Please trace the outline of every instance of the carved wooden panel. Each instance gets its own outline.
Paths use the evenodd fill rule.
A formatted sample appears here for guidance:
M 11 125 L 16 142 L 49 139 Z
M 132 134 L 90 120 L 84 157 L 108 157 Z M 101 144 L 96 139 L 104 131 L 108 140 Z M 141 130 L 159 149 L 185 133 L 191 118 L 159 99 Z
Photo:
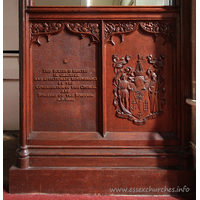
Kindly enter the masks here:
M 173 114 L 175 108 L 173 102 L 175 98 L 175 91 L 173 85 L 174 75 L 174 57 L 175 33 L 175 21 L 128 21 L 116 22 L 106 22 L 104 27 L 105 34 L 107 66 L 107 74 L 113 74 L 112 78 L 107 76 L 106 80 L 107 84 L 107 102 L 108 132 L 124 132 L 147 131 L 160 131 L 173 132 L 174 130 L 173 124 L 177 121 Z
M 123 21 L 121 22 L 105 22 L 104 30 L 105 32 L 105 42 L 110 42 L 114 45 L 115 44 L 112 39 L 114 35 L 122 36 L 121 37 L 121 41 L 124 41 L 124 35 L 132 34 L 135 30 L 141 29 L 147 33 L 151 34 L 154 36 L 154 40 L 157 41 L 157 37 L 161 35 L 164 39 L 164 44 L 169 41 L 170 42 L 175 42 L 175 38 L 176 27 L 175 22 L 171 21 L 147 21 L 141 22 L 136 21 L 128 22 Z
M 68 29 L 71 33 L 80 35 L 83 40 L 83 37 L 87 36 L 91 38 L 91 43 L 98 43 L 99 41 L 99 24 L 94 22 L 95 23 L 80 22 L 82 23 L 77 22 L 73 23 L 73 22 L 34 22 L 30 24 L 31 40 L 31 44 L 34 43 L 41 45 L 40 41 L 40 37 L 46 37 L 48 42 L 50 41 L 50 36 L 53 35 L 59 34 L 64 28 Z
M 33 85 L 30 86 L 32 93 L 33 110 L 32 115 L 33 119 L 32 123 L 33 131 L 74 131 L 83 132 L 87 131 L 92 132 L 98 132 L 99 127 L 96 119 L 99 113 L 98 106 L 98 97 L 99 77 L 98 50 L 96 44 L 90 45 L 89 44 L 99 42 L 99 31 L 97 23 L 87 23 L 55 22 L 45 22 L 43 23 L 33 22 L 30 24 L 31 30 L 31 41 L 32 65 L 31 69 L 32 71 Z
M 117 183 L 114 187 L 128 186 L 136 188 L 152 185 L 156 187 L 167 184 L 170 188 L 185 185 L 186 175 L 190 177 L 189 186 L 195 182 L 193 172 L 188 174 L 188 170 L 180 171 L 180 167 L 188 168 L 191 157 L 188 150 L 190 113 L 185 103 L 185 97 L 189 94 L 190 82 L 189 73 L 190 61 L 189 36 L 190 24 L 187 17 L 183 13 L 188 9 L 189 1 L 183 0 L 181 4 L 184 8 L 174 7 L 63 7 L 38 7 L 30 6 L 29 1 L 20 0 L 20 8 L 22 12 L 20 19 L 20 37 L 21 89 L 21 131 L 20 144 L 17 154 L 17 168 L 11 168 L 10 173 L 10 191 L 16 193 L 24 192 L 77 193 L 90 193 L 111 194 L 107 191 L 113 183 Z M 174 179 L 169 179 L 169 174 L 173 174 Z M 155 182 L 155 177 L 159 177 L 159 183 Z M 81 189 L 76 184 L 82 182 Z M 51 183 L 56 182 L 57 188 Z M 32 174 L 37 174 L 38 180 Z M 101 179 L 100 183 L 94 178 Z M 62 187 L 63 183 L 68 187 Z M 132 180 L 131 176 L 137 178 Z
M 115 75 L 113 80 L 113 84 L 115 87 L 113 92 L 114 94 L 114 104 L 116 111 L 116 116 L 130 120 L 137 125 L 141 125 L 145 124 L 147 119 L 154 119 L 163 112 L 165 101 L 164 93 L 165 91 L 164 84 L 165 86 L 165 79 L 163 75 L 164 61 L 165 57 L 166 56 L 162 55 L 158 58 L 152 58 L 152 55 L 147 56 L 148 61 L 150 65 L 148 69 L 144 72 L 142 65 L 142 61 L 144 61 L 144 57 L 140 57 L 139 54 L 137 62 L 135 69 L 134 67 L 127 66 L 128 62 L 131 56 L 127 56 L 120 58 L 115 53 L 113 56 L 113 64 Z
M 98 66 L 98 54 L 97 47 L 100 43 L 100 22 L 78 22 L 56 21 L 36 22 L 34 21 L 30 23 L 30 33 L 33 64 L 32 66 L 33 72 L 33 130 L 42 131 L 47 130 L 74 131 L 79 130 L 86 131 L 99 132 L 100 126 L 96 120 L 100 107 L 98 95 L 100 94 L 101 88 L 98 91 L 99 78 L 101 70 Z M 107 122 L 108 124 L 106 131 L 132 132 L 137 124 L 137 131 L 173 131 L 173 124 L 177 120 L 172 118 L 174 112 L 165 112 L 165 110 L 173 109 L 172 99 L 174 93 L 172 85 L 173 76 L 169 75 L 173 73 L 173 51 L 175 43 L 175 21 L 106 21 L 104 24 L 104 33 L 107 55 L 107 74 L 114 74 L 107 77 L 106 87 L 109 92 L 106 97 L 109 102 L 107 109 L 109 113 L 111 112 L 111 94 L 113 95 L 112 102 L 114 105 L 115 114 L 108 114 Z M 93 119 L 92 123 L 88 124 L 78 118 L 81 109 L 88 117 Z M 52 112 L 43 106 L 43 102 L 53 101 L 57 104 Z M 69 120 L 74 121 L 66 124 L 60 114 L 62 110 L 69 110 L 63 116 L 74 116 Z M 120 121 L 116 117 L 128 120 L 132 122 L 132 126 L 126 125 L 122 126 Z M 49 67 L 42 68 L 42 62 L 47 63 L 51 63 Z M 79 126 L 69 128 L 77 119 Z M 112 76 L 114 88 L 112 89 L 109 84 Z M 57 125 L 51 123 L 55 118 L 59 120 Z M 76 104 L 78 97 L 80 97 L 82 103 Z M 78 51 L 80 53 L 80 58 L 76 57 Z M 43 113 L 50 113 L 45 118 Z M 46 49 L 57 49 L 50 52 Z M 119 125 L 119 129 L 116 128 L 115 123 Z M 68 49 L 74 46 L 73 51 Z M 41 105 L 41 109 L 38 109 L 38 104 Z M 66 107 L 62 107 L 65 101 Z M 152 121 L 146 125 L 148 120 Z M 88 105 L 87 109 L 83 105 Z M 95 109 L 90 110 L 90 106 Z M 164 114 L 164 116 L 154 119 Z M 41 124 L 46 124 L 46 128 Z M 66 38 L 64 41 L 60 38 Z M 167 72 L 164 70 L 167 66 Z M 45 60 L 41 59 L 45 56 Z M 88 66 L 87 60 L 90 62 Z M 172 91 L 171 95 L 168 91 Z M 69 106 L 70 109 L 65 109 Z M 72 108 L 75 104 L 73 111 Z

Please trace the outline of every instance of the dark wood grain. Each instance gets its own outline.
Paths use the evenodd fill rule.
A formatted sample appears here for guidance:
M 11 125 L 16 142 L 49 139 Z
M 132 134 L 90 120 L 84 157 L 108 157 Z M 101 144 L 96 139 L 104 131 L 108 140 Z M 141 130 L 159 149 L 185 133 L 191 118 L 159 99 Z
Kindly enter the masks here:
M 110 194 L 106 189 L 112 186 L 110 180 L 116 183 L 115 187 L 134 187 L 143 187 L 147 186 L 156 187 L 167 185 L 180 187 L 187 183 L 193 193 L 195 178 L 192 164 L 190 150 L 188 146 L 190 139 L 190 124 L 191 116 L 190 109 L 185 103 L 185 98 L 189 97 L 191 90 L 190 66 L 191 60 L 190 51 L 190 2 L 183 0 L 180 6 L 159 7 L 35 7 L 33 2 L 20 0 L 20 74 L 21 82 L 20 87 L 21 101 L 20 106 L 21 114 L 20 118 L 21 136 L 19 148 L 17 152 L 18 166 L 10 169 L 10 193 L 29 193 L 27 192 Z M 138 177 L 133 186 L 130 177 Z M 181 168 L 188 169 L 182 172 Z
M 99 167 L 94 168 L 90 167 L 86 168 L 75 168 L 73 167 L 56 169 L 58 168 L 30 168 L 26 170 L 22 170 L 13 166 L 10 174 L 10 178 L 11 182 L 9 190 L 12 193 L 56 193 L 79 194 L 86 194 L 119 195 L 148 195 L 160 195 L 162 192 L 154 192 L 153 190 L 149 190 L 149 192 L 144 192 L 140 191 L 136 192 L 114 192 L 110 191 L 110 188 L 136 188 L 142 188 L 151 189 L 166 188 L 170 189 L 175 188 L 183 188 L 186 184 L 186 187 L 190 189 L 190 193 L 194 193 L 195 191 L 194 183 L 195 179 L 195 171 L 189 169 L 186 174 L 184 170 L 167 170 L 156 168 L 139 169 L 131 168 L 97 168 Z M 163 189 L 162 195 L 174 195 L 176 194 Z M 28 179 L 25 177 L 29 177 Z M 181 195 L 180 193 L 177 195 Z

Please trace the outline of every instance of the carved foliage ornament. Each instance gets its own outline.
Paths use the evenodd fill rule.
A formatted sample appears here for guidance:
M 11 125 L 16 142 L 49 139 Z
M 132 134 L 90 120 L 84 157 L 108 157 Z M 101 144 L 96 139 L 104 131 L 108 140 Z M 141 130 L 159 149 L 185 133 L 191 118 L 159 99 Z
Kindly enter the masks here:
M 131 58 L 132 57 L 127 55 L 120 59 L 118 55 L 114 54 L 112 58 L 113 60 L 113 65 L 115 76 L 113 80 L 113 84 L 115 87 L 113 91 L 114 95 L 114 104 L 116 112 L 116 116 L 122 118 L 130 120 L 137 125 L 141 125 L 145 124 L 147 120 L 156 118 L 159 115 L 163 113 L 163 109 L 165 104 L 165 99 L 164 95 L 165 91 L 164 84 L 165 86 L 165 79 L 163 75 L 164 66 L 164 62 L 165 56 L 161 54 L 159 58 L 155 58 L 151 55 L 147 56 L 145 60 L 143 56 L 138 56 L 136 67 L 126 66 Z M 142 63 L 146 61 L 149 65 L 149 69 L 143 70 Z
M 90 38 L 90 44 L 93 43 L 97 43 L 100 41 L 99 36 L 99 24 L 97 23 L 91 23 L 83 22 L 85 23 L 70 22 L 72 23 L 66 22 L 40 22 L 36 23 L 31 23 L 30 26 L 31 40 L 31 44 L 35 43 L 39 45 L 41 45 L 40 40 L 41 37 L 46 37 L 48 42 L 50 41 L 50 36 L 58 34 L 66 28 L 68 30 L 72 33 L 75 34 L 80 35 L 82 40 L 85 36 L 91 37 Z
M 104 29 L 105 35 L 105 42 L 109 42 L 114 45 L 116 44 L 113 41 L 113 36 L 116 35 L 121 37 L 121 42 L 125 41 L 124 40 L 124 35 L 132 34 L 133 33 L 140 28 L 141 29 L 146 32 L 146 33 L 151 34 L 154 36 L 154 40 L 156 43 L 158 34 L 164 38 L 164 44 L 167 42 L 171 42 L 173 43 L 175 39 L 175 22 L 161 21 L 154 21 L 148 22 L 150 21 L 146 22 L 106 22 L 105 25 Z
M 174 40 L 175 32 L 175 24 L 171 23 L 172 22 L 168 22 L 162 21 L 164 22 L 141 22 L 139 23 L 141 28 L 147 32 L 150 33 L 154 34 L 155 37 L 155 41 L 157 41 L 157 36 L 160 35 L 163 37 L 164 37 L 164 44 L 169 41 L 169 42 Z
M 104 30 L 105 34 L 105 41 L 107 42 L 111 42 L 114 46 L 115 44 L 112 39 L 112 36 L 115 35 L 120 35 L 121 37 L 121 41 L 124 41 L 124 35 L 127 34 L 133 33 L 133 32 L 138 29 L 137 28 L 138 24 L 135 22 L 107 22 L 106 21 Z
M 99 24 L 97 23 L 66 23 L 66 27 L 69 28 L 67 29 L 73 33 L 78 34 L 81 36 L 81 40 L 82 39 L 86 36 L 90 36 L 91 42 L 92 43 L 98 43 L 99 41 Z
M 45 22 L 43 23 L 31 23 L 30 26 L 31 40 L 31 44 L 35 43 L 39 45 L 41 45 L 40 38 L 42 37 L 46 37 L 48 42 L 50 41 L 50 36 L 53 35 L 59 34 L 64 28 L 64 24 L 59 22 L 60 23 L 52 22 Z

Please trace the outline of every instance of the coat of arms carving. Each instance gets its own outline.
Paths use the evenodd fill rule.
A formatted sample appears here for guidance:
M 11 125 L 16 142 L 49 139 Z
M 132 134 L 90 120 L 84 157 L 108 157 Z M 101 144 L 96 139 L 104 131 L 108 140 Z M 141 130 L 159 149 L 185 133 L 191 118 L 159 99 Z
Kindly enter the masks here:
M 164 86 L 165 84 L 165 79 L 163 75 L 164 68 L 165 62 L 164 64 L 165 56 L 161 55 L 157 58 L 153 58 L 152 54 L 145 58 L 142 56 L 138 55 L 136 66 L 134 67 L 126 66 L 131 58 L 132 57 L 127 55 L 120 59 L 118 55 L 114 54 L 112 58 L 113 60 L 113 65 L 115 76 L 113 80 L 114 90 L 114 104 L 116 111 L 116 116 L 122 118 L 130 120 L 137 125 L 141 125 L 145 124 L 147 120 L 155 118 L 163 113 L 163 109 L 166 101 L 164 96 L 165 90 Z M 144 71 L 142 64 L 146 61 L 150 66 Z

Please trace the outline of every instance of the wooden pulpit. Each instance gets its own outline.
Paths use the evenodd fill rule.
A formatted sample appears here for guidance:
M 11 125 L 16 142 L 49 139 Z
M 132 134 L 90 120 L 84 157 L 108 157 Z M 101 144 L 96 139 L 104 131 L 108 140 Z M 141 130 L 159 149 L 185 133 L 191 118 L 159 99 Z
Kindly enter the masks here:
M 17 165 L 10 168 L 10 193 L 50 193 L 127 195 L 172 194 L 171 188 L 182 188 L 186 185 L 190 192 L 194 192 L 195 172 L 192 168 L 192 158 L 189 145 L 190 138 L 191 118 L 190 106 L 186 105 L 185 99 L 190 97 L 191 68 L 190 61 L 190 22 L 188 15 L 190 8 L 188 1 L 184 0 L 178 6 L 156 7 L 68 7 L 62 6 L 58 7 L 36 6 L 30 1 L 20 0 L 20 72 L 21 84 L 20 88 L 21 134 L 20 144 L 17 153 Z M 166 188 L 165 191 L 155 190 L 128 192 L 117 192 L 111 189 L 119 188 L 141 188 Z

